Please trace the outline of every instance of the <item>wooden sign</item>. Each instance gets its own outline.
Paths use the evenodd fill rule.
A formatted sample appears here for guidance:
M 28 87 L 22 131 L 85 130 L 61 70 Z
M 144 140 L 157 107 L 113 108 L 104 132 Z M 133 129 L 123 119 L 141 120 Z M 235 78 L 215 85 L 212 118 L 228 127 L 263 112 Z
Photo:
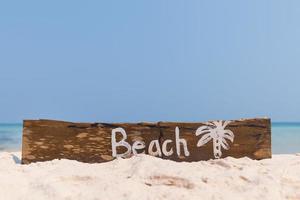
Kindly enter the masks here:
M 271 138 L 270 119 L 260 118 L 250 119 L 227 121 L 213 121 L 201 123 L 171 122 L 145 123 L 77 123 L 49 120 L 24 120 L 22 154 L 22 163 L 26 164 L 31 162 L 44 161 L 55 159 L 70 159 L 90 163 L 106 162 L 118 157 L 126 158 L 136 154 L 144 153 L 155 156 L 176 161 L 194 161 L 205 160 L 230 156 L 238 158 L 247 156 L 253 159 L 271 158 Z

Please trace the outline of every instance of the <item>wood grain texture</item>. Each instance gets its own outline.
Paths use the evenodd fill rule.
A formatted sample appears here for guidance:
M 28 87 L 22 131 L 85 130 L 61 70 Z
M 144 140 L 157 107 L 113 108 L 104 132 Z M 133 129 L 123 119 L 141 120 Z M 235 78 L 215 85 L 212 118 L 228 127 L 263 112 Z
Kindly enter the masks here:
M 113 129 L 118 128 L 123 128 L 126 132 L 128 138 L 125 140 L 131 145 L 136 141 L 141 141 L 145 142 L 145 153 L 149 155 L 149 144 L 154 140 L 158 140 L 160 149 L 162 149 L 163 143 L 167 140 L 173 140 L 167 146 L 168 151 L 172 149 L 175 152 L 169 156 L 163 154 L 159 157 L 176 161 L 193 161 L 206 160 L 214 158 L 212 141 L 207 142 L 204 146 L 197 147 L 197 143 L 201 136 L 195 136 L 196 129 L 207 124 L 205 123 L 167 122 L 149 123 L 144 122 L 140 123 L 77 123 L 49 120 L 24 120 L 23 129 L 22 154 L 22 163 L 27 164 L 32 162 L 45 161 L 56 159 L 66 159 L 77 160 L 82 162 L 93 163 L 106 162 L 114 159 L 112 156 L 112 147 L 111 134 Z M 234 142 L 229 144 L 230 150 L 222 150 L 222 157 L 232 156 L 237 158 L 246 156 L 255 159 L 271 158 L 271 136 L 270 119 L 262 118 L 251 119 L 233 120 L 225 128 L 234 132 Z M 179 127 L 179 137 L 187 141 L 187 146 L 190 156 L 176 155 L 176 150 L 175 128 Z M 123 147 L 118 147 L 117 151 L 121 153 L 127 150 Z M 119 141 L 123 138 L 117 134 L 116 140 Z M 133 153 L 124 156 L 129 158 Z M 181 152 L 183 152 L 183 146 L 181 145 Z

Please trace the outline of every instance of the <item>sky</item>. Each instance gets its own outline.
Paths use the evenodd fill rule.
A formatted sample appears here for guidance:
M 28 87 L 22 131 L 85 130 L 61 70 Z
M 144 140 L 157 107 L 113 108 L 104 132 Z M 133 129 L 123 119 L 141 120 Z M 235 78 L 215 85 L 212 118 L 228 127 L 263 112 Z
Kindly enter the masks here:
M 257 0 L 245 1 L 155 0 L 151 1 L 147 0 L 81 1 L 1 1 L 0 6 L 0 122 L 20 122 L 24 119 L 55 119 L 71 121 L 104 122 L 175 121 L 202 121 L 220 119 L 233 119 L 259 117 L 269 117 L 274 121 L 300 121 L 300 1 L 265 1 Z

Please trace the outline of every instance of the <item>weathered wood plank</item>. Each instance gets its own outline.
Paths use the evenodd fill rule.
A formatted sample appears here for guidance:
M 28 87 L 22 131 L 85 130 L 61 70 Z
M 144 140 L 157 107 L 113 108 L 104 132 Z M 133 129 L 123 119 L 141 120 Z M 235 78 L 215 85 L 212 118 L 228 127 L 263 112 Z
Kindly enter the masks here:
M 129 157 L 137 153 L 145 153 L 167 159 L 178 161 L 196 161 L 229 156 L 238 157 L 236 158 L 247 156 L 254 159 L 271 158 L 271 138 L 270 119 L 261 119 L 251 119 L 228 121 L 220 121 L 201 123 L 160 122 L 156 123 L 77 123 L 49 120 L 24 120 L 22 154 L 22 163 L 26 164 L 31 162 L 44 161 L 55 159 L 71 159 L 89 163 L 106 162 L 112 160 L 116 157 Z M 202 138 L 202 145 L 197 145 L 198 141 Z M 119 141 L 123 141 L 122 145 Z M 115 135 L 113 138 L 113 131 Z

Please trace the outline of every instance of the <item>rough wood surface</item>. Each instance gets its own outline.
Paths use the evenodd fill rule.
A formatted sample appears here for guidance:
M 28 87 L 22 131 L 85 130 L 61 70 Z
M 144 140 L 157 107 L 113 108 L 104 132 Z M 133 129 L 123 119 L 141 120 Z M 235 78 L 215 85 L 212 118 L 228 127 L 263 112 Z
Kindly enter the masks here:
M 112 152 L 112 130 L 118 128 L 122 128 L 126 131 L 127 137 L 126 142 L 132 146 L 135 141 L 141 141 L 145 143 L 145 154 L 153 154 L 153 152 L 149 152 L 151 141 L 157 140 L 159 145 L 158 148 L 173 151 L 173 155 L 166 155 L 162 152 L 158 157 L 179 161 L 196 161 L 216 158 L 213 144 L 217 144 L 212 139 L 201 146 L 197 146 L 198 141 L 206 134 L 196 135 L 198 127 L 211 126 L 210 130 L 214 130 L 213 124 L 203 123 L 162 122 L 154 123 L 77 123 L 49 120 L 24 120 L 22 150 L 22 163 L 26 164 L 39 161 L 46 161 L 54 159 L 71 159 L 91 163 L 106 162 L 114 159 Z M 271 158 L 271 138 L 270 119 L 260 118 L 255 119 L 233 120 L 224 129 L 234 132 L 234 138 L 233 142 L 227 140 L 229 150 L 222 149 L 222 153 L 221 157 L 232 156 L 237 158 L 246 156 L 255 159 Z M 185 155 L 183 145 L 176 146 L 175 130 L 178 126 L 179 134 L 179 138 L 186 141 L 189 155 Z M 119 154 L 124 153 L 127 149 L 119 145 L 116 149 Z M 116 141 L 122 140 L 122 134 L 116 134 Z M 122 157 L 128 157 L 132 156 L 132 150 L 131 153 Z M 180 149 L 180 155 L 175 152 Z M 158 150 L 155 145 L 153 151 Z M 137 153 L 141 153 L 143 149 L 137 151 Z

